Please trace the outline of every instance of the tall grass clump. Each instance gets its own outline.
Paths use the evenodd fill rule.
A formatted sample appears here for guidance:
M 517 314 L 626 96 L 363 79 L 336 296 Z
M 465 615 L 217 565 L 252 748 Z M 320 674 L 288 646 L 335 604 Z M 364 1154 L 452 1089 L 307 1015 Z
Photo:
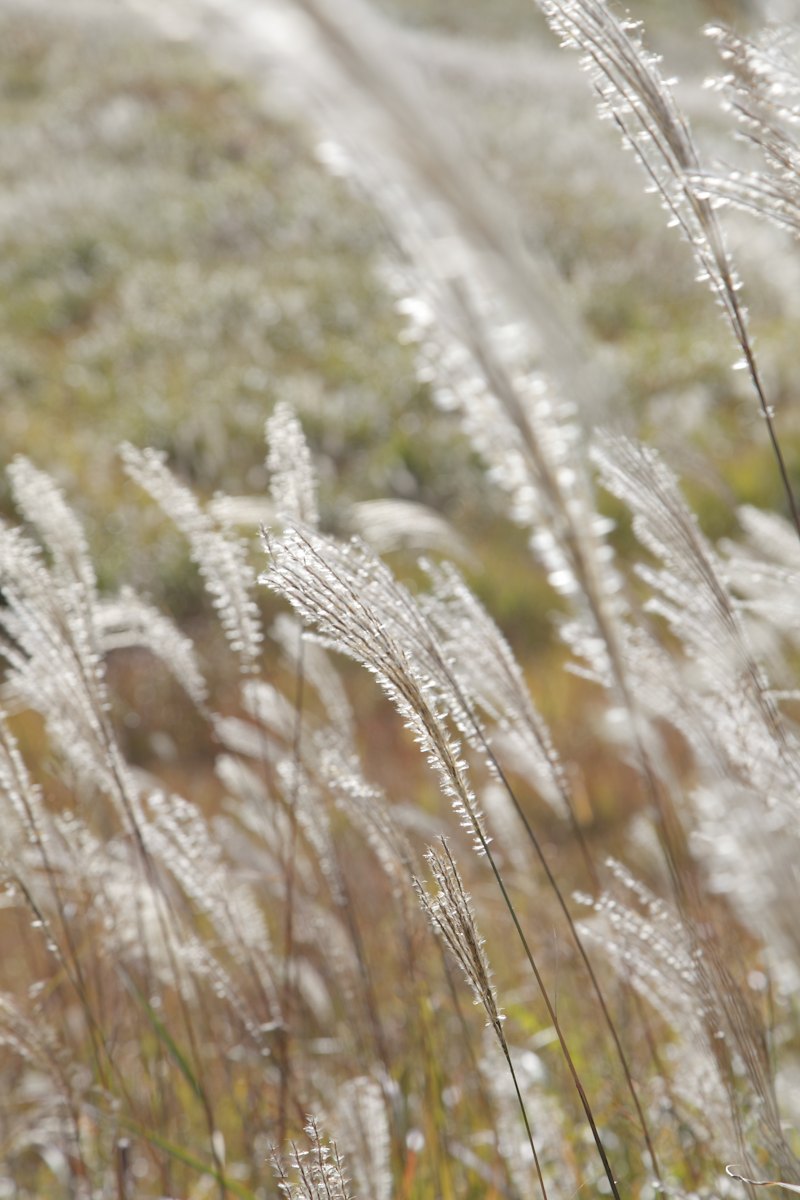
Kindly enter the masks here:
M 202 637 L 195 640 L 130 587 L 112 596 L 100 586 L 84 530 L 55 481 L 23 457 L 6 472 L 19 522 L 0 525 L 2 988 L 0 992 L 0 1197 L 444 1200 L 592 1196 L 750 1197 L 763 1185 L 799 1192 L 800 758 L 796 723 L 800 562 L 795 417 L 778 407 L 755 343 L 726 223 L 732 207 L 778 225 L 777 238 L 798 232 L 800 79 L 792 38 L 712 29 L 725 73 L 714 86 L 764 161 L 760 169 L 709 164 L 639 25 L 598 0 L 539 0 L 546 23 L 586 66 L 598 105 L 637 160 L 723 314 L 730 363 L 741 366 L 781 505 L 775 513 L 730 501 L 726 539 L 709 538 L 653 428 L 645 441 L 624 403 L 625 367 L 603 347 L 555 258 L 481 166 L 434 70 L 418 43 L 359 0 L 300 0 L 285 6 L 238 0 L 137 0 L 156 23 L 196 41 L 226 69 L 266 83 L 321 128 L 321 156 L 377 208 L 386 227 L 386 268 L 422 384 L 467 440 L 527 547 L 531 587 L 546 580 L 556 653 L 524 664 L 482 600 L 482 575 L 470 534 L 408 499 L 328 504 L 296 408 L 281 400 L 266 421 L 268 496 L 198 498 L 158 450 L 122 447 L 125 474 L 183 535 L 209 602 Z M 140 712 L 116 687 L 124 662 L 139 664 L 163 702 Z M 136 751 L 145 733 L 165 750 L 159 762 Z M 201 763 L 180 763 L 195 737 Z M 566 715 L 549 697 L 566 686 Z

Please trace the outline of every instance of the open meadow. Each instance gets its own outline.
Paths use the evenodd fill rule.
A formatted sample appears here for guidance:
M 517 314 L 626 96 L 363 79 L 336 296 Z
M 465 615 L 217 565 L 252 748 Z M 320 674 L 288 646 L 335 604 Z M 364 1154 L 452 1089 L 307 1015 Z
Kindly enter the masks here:
M 571 1200 L 588 1197 L 756 1200 L 762 1187 L 800 1194 L 800 362 L 800 13 L 792 0 L 632 0 L 630 12 L 584 0 L 0 0 L 0 659 L 0 1200 Z

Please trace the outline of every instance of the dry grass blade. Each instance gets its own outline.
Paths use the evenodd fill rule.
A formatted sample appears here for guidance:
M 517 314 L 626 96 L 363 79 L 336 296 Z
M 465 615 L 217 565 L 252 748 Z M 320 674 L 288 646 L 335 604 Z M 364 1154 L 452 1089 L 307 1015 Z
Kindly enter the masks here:
M 483 939 L 478 930 L 470 901 L 446 840 L 442 837 L 439 851 L 429 847 L 425 857 L 438 889 L 433 898 L 418 879 L 414 879 L 414 886 L 423 909 L 434 930 L 441 938 L 461 968 L 473 991 L 475 1003 L 482 1005 L 510 1072 L 526 1131 L 543 1199 L 547 1200 L 548 1195 L 532 1130 L 503 1027 L 504 1016 L 499 1008 Z

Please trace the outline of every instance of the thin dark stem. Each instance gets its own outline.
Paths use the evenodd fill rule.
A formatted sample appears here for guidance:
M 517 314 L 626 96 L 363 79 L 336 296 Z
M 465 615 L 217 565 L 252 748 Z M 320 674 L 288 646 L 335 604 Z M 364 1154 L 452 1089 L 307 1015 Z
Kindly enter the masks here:
M 302 725 L 305 681 L 303 632 L 301 628 L 296 671 L 295 724 L 293 746 L 293 771 L 292 792 L 289 805 L 289 844 L 284 865 L 285 875 L 285 899 L 283 950 L 283 982 L 281 1000 L 281 1027 L 279 1033 L 280 1076 L 278 1106 L 278 1144 L 282 1145 L 286 1138 L 288 1106 L 291 1084 L 291 1016 L 294 985 L 293 972 L 294 938 L 294 895 L 298 830 L 298 817 L 297 812 L 300 784 Z
M 502 1031 L 502 1026 L 497 1026 L 496 1031 L 512 1080 L 534 1160 L 535 1168 L 544 1200 L 548 1200 L 548 1195 L 541 1168 L 528 1116 L 506 1039 Z
M 557 1037 L 562 1052 L 585 1114 L 613 1196 L 617 1200 L 621 1200 L 617 1185 L 590 1104 L 561 1026 L 556 1010 L 534 958 L 514 905 L 496 863 L 487 840 L 474 813 L 470 811 L 470 817 L 475 835 L 490 866 L 530 967 L 533 973 Z
M 470 1075 L 482 1106 L 489 1120 L 495 1124 L 495 1136 L 498 1141 L 495 1116 L 492 1104 L 485 1085 L 483 1075 L 474 1050 L 470 1028 L 464 1013 L 459 993 L 452 976 L 450 960 L 440 939 L 435 939 L 441 953 L 444 974 L 461 1032 L 461 1043 L 468 1059 Z M 510 1200 L 519 1200 L 505 1156 L 499 1156 L 509 1194 Z
M 611 1037 L 624 1074 L 627 1086 L 633 1100 L 646 1144 L 652 1167 L 657 1179 L 661 1180 L 660 1170 L 650 1130 L 634 1082 L 626 1054 L 597 976 L 568 906 L 562 890 L 556 879 L 543 848 L 530 823 L 509 781 L 481 732 L 485 752 L 511 800 L 517 814 L 522 822 L 527 836 L 547 879 L 569 928 L 570 934 L 582 960 Z
M 777 464 L 795 530 L 800 538 L 800 514 L 790 480 L 784 456 L 778 439 L 771 408 L 766 399 L 756 362 L 744 324 L 738 302 L 735 307 L 736 322 L 735 327 L 739 331 L 739 339 L 749 374 L 758 398 L 762 414 L 765 420 L 770 441 Z
M 589 976 L 593 989 L 614 1044 L 625 1078 L 627 1086 L 633 1100 L 656 1178 L 661 1181 L 660 1170 L 648 1124 L 633 1079 L 628 1060 L 596 974 L 567 904 L 562 890 L 556 879 L 542 846 L 529 821 L 509 780 L 497 758 L 474 710 L 446 665 L 441 663 L 458 701 L 471 725 L 486 758 L 508 795 L 524 829 L 567 923 L 570 933 Z M 494 866 L 486 846 L 487 855 Z

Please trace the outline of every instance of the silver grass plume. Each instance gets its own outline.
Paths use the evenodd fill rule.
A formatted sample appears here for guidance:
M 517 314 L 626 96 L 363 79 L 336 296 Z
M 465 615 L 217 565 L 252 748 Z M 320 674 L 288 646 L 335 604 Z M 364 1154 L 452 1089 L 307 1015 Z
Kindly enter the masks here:
M 33 991 L 24 1006 L 11 996 L 0 993 L 0 1047 L 7 1062 L 13 1057 L 28 1070 L 36 1088 L 41 1092 L 32 1112 L 24 1100 L 25 1084 L 14 1091 L 25 1118 L 5 1124 L 4 1147 L 4 1166 L 8 1171 L 10 1164 L 26 1153 L 41 1154 L 43 1147 L 53 1147 L 52 1163 L 58 1164 L 65 1146 L 68 1153 L 80 1153 L 81 1134 L 75 1119 L 76 1113 L 91 1102 L 87 1094 L 91 1086 L 85 1074 L 76 1070 L 63 1043 L 63 1030 L 51 1022 L 43 1005 L 35 1001 Z M 75 1181 L 75 1200 L 90 1200 L 89 1190 Z
M 309 1117 L 305 1130 L 309 1143 L 309 1149 L 303 1149 L 294 1144 L 286 1159 L 276 1150 L 272 1153 L 271 1162 L 280 1193 L 287 1200 L 354 1200 L 344 1169 L 344 1164 L 335 1142 L 325 1140 L 321 1134 L 317 1120 Z
M 676 478 L 654 451 L 623 437 L 599 438 L 594 455 L 603 484 L 629 507 L 639 542 L 662 564 L 657 568 L 642 566 L 638 570 L 652 592 L 647 608 L 665 619 L 699 669 L 699 684 L 714 707 L 718 745 L 724 749 L 733 775 L 753 780 L 769 796 L 779 780 L 785 783 L 800 776 L 797 751 L 776 708 L 763 668 L 754 656 L 735 601 L 727 584 L 724 564 L 702 534 L 698 522 L 681 497 Z
M 271 757 L 277 754 L 277 746 L 282 743 L 291 742 L 294 732 L 296 719 L 294 707 L 289 699 L 279 690 L 271 684 L 261 679 L 246 679 L 242 687 L 242 705 L 246 713 L 250 716 L 271 736 L 275 739 L 276 749 Z
M 692 796 L 694 824 L 693 849 L 706 865 L 715 889 L 731 897 L 742 918 L 763 938 L 776 966 L 790 963 L 798 945 L 796 925 L 785 917 L 800 902 L 796 801 L 800 764 L 796 737 L 780 712 L 761 661 L 755 656 L 738 600 L 728 584 L 729 566 L 706 540 L 681 495 L 674 475 L 654 452 L 622 437 L 600 439 L 595 456 L 603 483 L 631 509 L 636 536 L 658 564 L 638 568 L 651 593 L 646 608 L 664 619 L 681 643 L 686 659 L 666 655 L 641 635 L 627 644 L 632 674 L 638 677 L 642 703 L 672 722 L 683 734 L 703 774 Z
M 164 923 L 164 898 L 161 886 L 155 886 L 144 874 L 126 839 L 101 840 L 74 813 L 56 818 L 55 824 L 65 848 L 61 870 L 65 877 L 80 878 L 89 893 L 88 911 L 97 921 L 97 941 L 109 958 L 125 966 L 148 970 L 155 984 L 166 987 L 175 982 L 171 953 L 184 945 L 186 930 L 181 928 L 182 936 L 174 946 L 168 942 L 168 928 Z
M 290 603 L 304 623 L 314 629 L 322 644 L 354 657 L 372 673 L 423 749 L 464 827 L 470 831 L 477 853 L 486 854 L 540 987 L 544 988 L 510 900 L 492 858 L 489 843 L 460 748 L 449 727 L 450 719 L 460 731 L 473 717 L 469 701 L 462 696 L 437 639 L 419 604 L 396 580 L 385 564 L 354 538 L 345 547 L 300 524 L 291 524 L 279 539 L 264 533 L 270 565 L 262 580 Z M 613 1189 L 615 1185 L 584 1094 L 580 1093 Z M 520 1095 L 520 1104 L 538 1172 L 538 1159 Z M 574 1075 L 574 1066 L 562 1034 L 560 1042 Z M 513 1075 L 513 1066 L 507 1053 L 508 1067 Z
M 70 587 L 73 597 L 86 608 L 86 619 L 90 622 L 100 656 L 114 649 L 136 647 L 148 649 L 175 677 L 198 706 L 202 707 L 207 692 L 191 643 L 168 618 L 127 588 L 123 589 L 116 599 L 99 598 L 95 573 L 84 530 L 53 480 L 19 455 L 7 470 L 16 506 L 40 536 L 52 561 L 52 573 L 62 587 Z
M 244 758 L 249 758 L 261 765 L 275 761 L 276 753 L 274 739 L 267 736 L 264 731 L 250 721 L 235 717 L 216 716 L 214 720 L 214 731 L 220 745 L 232 754 Z
M 577 896 L 592 909 L 592 916 L 581 923 L 582 934 L 604 950 L 621 979 L 634 988 L 674 1032 L 678 1039 L 671 1056 L 673 1088 L 689 1110 L 698 1110 L 695 1120 L 705 1118 L 706 1136 L 711 1138 L 722 1156 L 735 1137 L 735 1124 L 731 1119 L 726 1086 L 706 1035 L 715 1019 L 703 992 L 696 951 L 681 919 L 673 909 L 655 896 L 620 864 L 610 860 L 606 863 L 614 882 L 596 898 Z
M 74 581 L 80 583 L 88 599 L 94 598 L 96 591 L 96 578 L 84 530 L 59 489 L 50 476 L 37 469 L 25 457 L 17 456 L 7 469 L 15 504 L 24 517 L 37 531 L 52 558 L 54 572 L 61 582 Z
M 82 786 L 98 787 L 114 800 L 126 820 L 135 826 L 136 787 L 130 771 L 124 762 L 108 717 L 109 701 L 100 634 L 97 626 L 94 582 L 83 562 L 80 536 L 76 531 L 74 517 L 68 515 L 65 540 L 73 549 L 47 567 L 41 548 L 17 530 L 0 524 L 0 578 L 5 604 L 0 613 L 0 655 L 7 667 L 3 688 L 5 708 L 9 711 L 24 709 L 41 713 L 52 741 Z M 57 526 L 67 506 L 48 489 L 54 504 L 48 518 L 52 523 L 48 536 L 57 536 Z M 18 467 L 17 482 L 31 483 L 32 475 Z
M 797 236 L 800 232 L 800 70 L 798 64 L 799 43 L 796 28 L 771 29 L 753 40 L 722 27 L 712 26 L 706 31 L 715 43 L 726 70 L 722 77 L 711 81 L 739 122 L 744 136 L 761 151 L 765 167 L 760 171 L 730 170 L 703 171 L 697 175 L 697 185 L 716 201 L 726 202 L 768 219 Z
M 472 989 L 475 1004 L 483 1006 L 489 1024 L 498 1038 L 503 1039 L 502 1023 L 504 1016 L 499 1007 L 483 939 L 478 930 L 469 897 L 445 839 L 440 838 L 441 852 L 431 847 L 425 852 L 425 860 L 430 868 L 437 891 L 432 896 L 419 879 L 414 878 L 414 885 L 422 908 L 434 931 L 442 940 L 461 968 Z
M 0 713 L 0 810 L 3 839 L 0 845 L 0 885 L 5 889 L 1 905 L 27 910 L 34 928 L 41 931 L 46 952 L 57 960 L 66 977 L 73 980 L 67 919 L 67 896 L 71 897 L 69 851 L 72 847 L 72 839 L 59 837 L 59 819 L 54 820 L 46 808 L 41 788 L 33 781 L 4 714 Z M 64 945 L 63 933 L 67 933 L 67 946 Z
M 800 536 L 800 517 L 774 426 L 772 409 L 766 398 L 749 331 L 747 310 L 739 298 L 740 282 L 702 176 L 700 158 L 689 124 L 674 98 L 671 82 L 661 75 L 659 57 L 646 50 L 642 40 L 640 22 L 617 18 L 605 0 L 536 0 L 549 22 L 566 46 L 578 50 L 598 94 L 601 114 L 613 120 L 621 130 L 625 144 L 635 152 L 653 189 L 659 194 L 673 224 L 681 230 L 695 255 L 701 281 L 707 281 L 725 315 L 742 355 L 741 365 L 748 373 L 764 417 L 793 522 Z
M 266 436 L 268 447 L 267 466 L 273 503 L 279 522 L 296 521 L 310 527 L 318 527 L 319 519 L 315 474 L 309 449 L 299 421 L 289 402 L 282 401 L 277 404 L 273 413 L 266 423 Z
M 598 980 L 543 846 L 509 783 L 491 740 L 493 730 L 487 736 L 473 710 L 481 710 L 496 722 L 502 738 L 496 740 L 502 750 L 515 752 L 545 795 L 563 816 L 569 817 L 583 855 L 589 879 L 597 876 L 578 823 L 570 782 L 555 749 L 546 726 L 533 705 L 521 671 L 499 631 L 453 568 L 428 568 L 434 585 L 433 596 L 421 600 L 443 643 L 453 673 L 458 682 L 458 694 L 469 714 L 471 728 L 465 727 L 464 733 L 483 753 L 493 773 L 501 781 L 521 825 L 555 895 L 586 970 L 619 1058 L 642 1128 L 655 1175 L 660 1176 L 656 1154 L 625 1051 Z
M 458 683 L 460 693 L 468 699 L 475 712 L 482 712 L 492 725 L 486 736 L 535 782 L 542 796 L 563 816 L 571 807 L 569 782 L 547 727 L 533 702 L 521 669 L 506 639 L 455 568 L 450 565 L 424 563 L 433 590 L 420 599 L 421 606 L 441 640 L 442 651 Z M 467 723 L 462 731 L 481 752 L 486 752 L 473 724 Z
M 547 1200 L 548 1194 L 541 1170 L 539 1158 L 521 1089 L 503 1027 L 504 1015 L 499 1007 L 483 939 L 479 932 L 469 897 L 445 838 L 440 837 L 440 850 L 430 847 L 424 855 L 437 889 L 435 895 L 431 895 L 422 882 L 415 876 L 413 883 L 423 911 L 432 927 L 459 965 L 473 992 L 474 1003 L 483 1007 L 488 1025 L 492 1030 L 508 1067 L 524 1124 L 543 1198 Z
M 782 646 L 776 645 L 777 634 L 797 644 L 800 637 L 800 549 L 792 527 L 780 516 L 744 505 L 738 511 L 738 518 L 745 535 L 744 543 L 726 543 L 726 571 L 740 608 L 751 625 L 755 624 L 756 637 L 762 634 L 777 670 L 781 670 Z
M 126 471 L 156 502 L 188 540 L 192 557 L 198 567 L 229 643 L 238 657 L 243 673 L 253 672 L 262 641 L 260 618 L 251 594 L 256 577 L 248 562 L 246 547 L 203 509 L 190 490 L 180 483 L 167 467 L 165 455 L 152 449 L 141 450 L 127 444 L 120 449 Z
M 314 628 L 325 646 L 349 655 L 368 669 L 395 707 L 437 773 L 444 793 L 473 837 L 479 852 L 487 846 L 487 837 L 459 744 L 447 726 L 447 712 L 459 710 L 458 698 L 451 694 L 446 707 L 441 700 L 443 690 L 452 691 L 434 636 L 412 596 L 393 576 L 390 569 L 355 539 L 344 546 L 311 530 L 288 528 L 280 539 L 267 535 L 265 544 L 271 564 L 261 580 L 288 601 L 307 626 Z
M 714 892 L 727 898 L 743 925 L 752 930 L 761 942 L 764 966 L 768 969 L 776 994 L 781 997 L 791 995 L 798 987 L 798 955 L 800 951 L 800 932 L 795 916 L 800 904 L 800 842 L 792 803 L 764 803 L 764 798 L 752 788 L 723 781 L 696 786 L 692 794 L 694 817 L 692 843 L 696 859 L 702 863 Z
M 310 771 L 294 757 L 287 754 L 277 763 L 276 780 L 287 810 L 293 812 L 309 846 L 312 850 L 324 877 L 335 905 L 339 907 L 344 906 L 346 902 L 340 867 L 335 848 L 330 821 L 320 789 Z M 310 751 L 313 756 L 313 744 Z
M 206 683 L 199 666 L 193 643 L 167 616 L 126 586 L 115 598 L 99 599 L 95 606 L 94 617 L 101 652 L 105 654 L 122 649 L 145 649 L 162 663 L 200 710 L 204 710 L 208 694 Z
M 620 864 L 609 859 L 608 866 L 615 881 L 631 903 L 610 889 L 591 904 L 607 923 L 605 945 L 623 978 L 628 979 L 659 1008 L 664 1019 L 693 1042 L 690 1062 L 699 1047 L 708 1061 L 704 1087 L 710 1103 L 716 1087 L 719 1099 L 725 1098 L 728 1117 L 722 1124 L 744 1150 L 745 1138 L 758 1132 L 764 1147 L 787 1174 L 798 1177 L 798 1163 L 785 1138 L 774 1091 L 774 1071 L 762 1018 L 752 997 L 745 994 L 713 930 L 674 912 Z
M 694 186 L 691 175 L 699 169 L 699 154 L 687 121 L 675 100 L 672 89 L 674 82 L 661 76 L 660 58 L 644 47 L 641 22 L 617 17 L 605 0 L 539 0 L 539 6 L 564 46 L 581 53 L 581 64 L 590 75 L 598 96 L 601 115 L 615 123 L 641 163 L 653 187 L 659 192 L 673 222 L 685 233 L 703 271 L 732 320 L 740 309 L 735 300 L 737 282 L 713 211 Z
M 225 963 L 246 969 L 252 978 L 260 964 L 243 955 L 240 942 L 228 936 L 223 945 L 192 930 L 189 915 L 177 904 L 174 890 L 170 895 L 169 924 L 165 920 L 164 900 L 166 871 L 155 886 L 144 874 L 128 843 L 118 838 L 105 843 L 89 831 L 73 813 L 55 818 L 54 826 L 66 850 L 58 867 L 64 879 L 80 879 L 90 896 L 86 910 L 96 918 L 95 937 L 99 946 L 123 977 L 130 971 L 146 971 L 154 986 L 166 988 L 177 986 L 187 1004 L 197 999 L 198 992 L 212 991 L 218 1000 L 226 1003 L 258 1052 L 268 1055 L 263 1034 L 264 1012 L 254 1015 L 248 997 L 243 993 L 239 975 L 233 976 Z M 145 826 L 144 836 L 153 855 L 165 849 Z M 163 868 L 173 865 L 172 845 L 167 845 Z M 270 962 L 269 943 L 258 943 L 266 962 Z M 269 995 L 269 986 L 261 985 L 261 996 Z M 177 864 L 174 877 L 180 881 L 181 869 Z M 208 904 L 197 906 L 204 912 Z

